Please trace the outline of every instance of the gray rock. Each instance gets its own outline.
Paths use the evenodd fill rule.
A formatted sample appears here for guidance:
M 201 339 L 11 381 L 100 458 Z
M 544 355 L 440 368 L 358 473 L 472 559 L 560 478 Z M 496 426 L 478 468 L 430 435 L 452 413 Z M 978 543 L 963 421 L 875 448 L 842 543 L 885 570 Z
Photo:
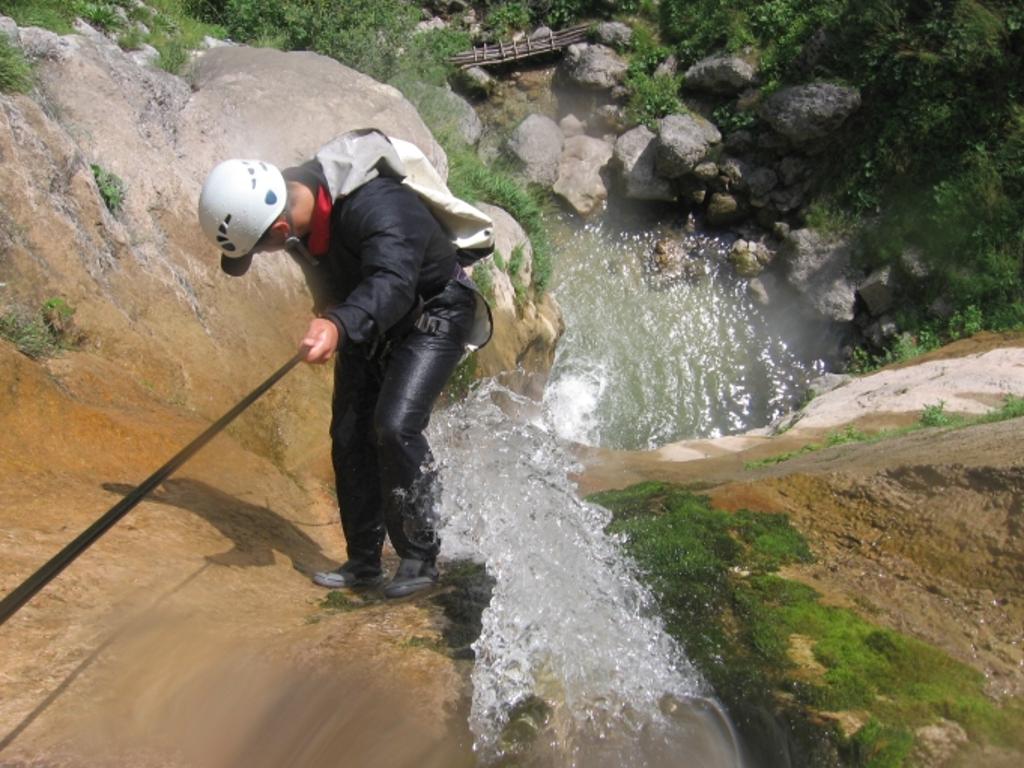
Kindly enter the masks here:
M 656 173 L 665 178 L 677 178 L 689 173 L 704 159 L 711 146 L 721 141 L 721 135 L 714 125 L 702 117 L 692 114 L 673 114 L 658 121 L 659 133 L 656 154 Z
M 881 349 L 887 346 L 888 342 L 899 334 L 899 329 L 895 321 L 889 316 L 883 316 L 868 325 L 864 330 L 864 336 L 876 347 Z
M 940 718 L 939 722 L 920 727 L 914 733 L 914 748 L 913 757 L 915 764 L 933 766 L 944 766 L 952 763 L 953 759 L 959 755 L 963 746 L 968 743 L 969 737 L 965 730 L 956 722 Z
M 707 275 L 707 264 L 701 259 L 694 256 L 690 248 L 685 245 L 682 241 L 670 238 L 662 238 L 657 241 L 647 262 L 648 268 L 656 284 L 665 286 L 683 279 L 692 281 Z
M 483 134 L 483 125 L 473 106 L 465 99 L 447 87 L 441 87 L 425 84 L 414 86 L 420 97 L 428 100 L 435 106 L 435 112 L 439 114 L 438 127 L 456 133 L 467 145 L 476 146 Z
M 861 105 L 859 90 L 826 83 L 813 83 L 784 88 L 771 95 L 760 107 L 759 114 L 775 131 L 797 145 L 827 136 L 836 130 Z
M 736 94 L 755 83 L 757 74 L 755 67 L 741 57 L 726 55 L 716 55 L 701 60 L 690 67 L 684 75 L 684 85 L 689 88 L 725 95 Z
M 219 47 L 232 46 L 236 45 L 236 43 L 230 41 L 217 38 L 208 35 L 203 37 L 202 48 L 206 49 L 210 49 Z
M 529 180 L 549 186 L 557 180 L 559 171 L 559 163 L 564 143 L 564 138 L 558 125 L 551 118 L 533 113 L 520 123 L 513 132 L 508 144 L 508 148 L 524 167 L 524 174 Z
M 159 51 L 151 45 L 146 43 L 142 43 L 139 48 L 128 53 L 129 57 L 138 65 L 144 67 L 155 66 L 160 56 Z
M 760 258 L 758 251 L 764 248 L 762 244 L 738 238 L 733 244 L 728 257 L 739 276 L 751 278 L 758 276 L 764 269 L 767 257 Z
M 778 165 L 778 172 L 783 185 L 790 186 L 795 184 L 807 178 L 810 172 L 809 164 L 805 160 L 791 156 L 787 156 L 780 161 Z
M 851 249 L 848 241 L 830 239 L 811 229 L 792 230 L 784 242 L 780 254 L 785 261 L 787 281 L 799 292 L 807 305 L 824 318 L 838 322 L 848 322 L 854 319 L 855 285 L 851 277 Z
M 751 150 L 755 145 L 755 136 L 748 130 L 741 129 L 732 132 L 725 137 L 724 146 L 728 151 L 739 154 L 745 153 Z
M 747 288 L 748 294 L 752 301 L 760 306 L 765 307 L 769 306 L 771 302 L 769 294 L 763 281 L 758 277 L 754 277 L 748 281 Z
M 673 77 L 677 75 L 678 71 L 678 59 L 674 54 L 670 54 L 667 58 L 658 65 L 654 72 L 654 77 Z
M 693 173 L 697 178 L 706 183 L 711 181 L 717 178 L 719 174 L 719 168 L 717 164 L 711 161 L 706 160 L 697 164 L 694 169 Z
M 69 35 L 61 36 L 51 31 L 36 27 L 24 27 L 19 29 L 18 38 L 25 55 L 34 59 L 44 59 L 56 62 L 64 62 L 69 60 L 81 46 L 79 38 L 75 35 Z
M 747 177 L 750 172 L 750 167 L 744 160 L 734 157 L 726 157 L 720 162 L 719 167 L 720 171 L 728 189 L 735 189 L 741 191 L 745 190 L 747 186 Z
M 728 193 L 716 192 L 711 195 L 707 210 L 708 222 L 714 226 L 725 226 L 741 220 L 746 214 L 744 207 L 736 197 Z
M 6 16 L 0 15 L 0 33 L 6 36 L 11 43 L 18 44 L 18 26 L 14 20 Z
M 633 37 L 633 30 L 626 24 L 619 22 L 605 22 L 598 24 L 594 32 L 594 37 L 598 43 L 621 50 L 631 45 Z
M 893 305 L 894 278 L 892 269 L 887 266 L 874 270 L 859 286 L 857 291 L 867 307 L 869 313 L 873 316 L 877 317 L 888 311 Z
M 810 381 L 808 385 L 808 392 L 811 397 L 818 397 L 836 389 L 846 384 L 854 378 L 850 375 L 846 374 L 827 373 Z
M 768 168 L 760 167 L 752 170 L 748 173 L 745 180 L 749 194 L 753 197 L 764 198 L 778 185 L 778 178 L 774 171 Z
M 676 198 L 671 184 L 666 180 L 655 176 L 656 135 L 644 126 L 638 126 L 623 134 L 615 141 L 614 152 L 614 159 L 624 186 L 627 198 L 641 200 L 671 201 Z
M 548 40 L 553 36 L 553 31 L 548 26 L 540 26 L 529 35 L 529 39 L 532 41 L 543 41 Z
M 564 198 L 581 216 L 589 216 L 601 209 L 607 197 L 607 189 L 601 176 L 601 172 L 613 155 L 612 145 L 600 139 L 586 136 L 576 136 L 566 140 L 558 168 L 558 177 L 553 187 L 554 192 Z
M 457 77 L 459 82 L 470 94 L 483 97 L 491 94 L 496 89 L 496 80 L 482 68 L 473 66 L 462 70 L 461 69 Z
M 606 104 L 597 108 L 594 113 L 596 120 L 597 126 L 600 130 L 617 135 L 627 128 L 628 122 L 624 108 L 613 104 Z
M 931 271 L 924 259 L 923 254 L 917 249 L 912 247 L 908 247 L 901 253 L 900 258 L 901 264 L 904 270 L 911 276 L 918 279 L 922 279 L 928 277 Z
M 785 213 L 799 209 L 803 205 L 805 191 L 802 185 L 796 185 L 791 187 L 779 188 L 774 189 L 769 195 L 769 199 L 774 206 L 781 212 Z
M 571 45 L 567 48 L 559 68 L 560 72 L 572 83 L 581 88 L 589 90 L 608 90 L 622 82 L 628 69 L 628 63 L 612 49 L 604 45 L 579 43 Z
M 430 19 L 421 21 L 415 27 L 416 32 L 425 32 L 435 30 L 442 30 L 448 28 L 448 23 L 443 19 L 439 17 L 434 17 Z
M 583 122 L 578 119 L 574 114 L 568 114 L 559 121 L 559 126 L 565 138 L 568 138 L 585 134 L 586 128 Z

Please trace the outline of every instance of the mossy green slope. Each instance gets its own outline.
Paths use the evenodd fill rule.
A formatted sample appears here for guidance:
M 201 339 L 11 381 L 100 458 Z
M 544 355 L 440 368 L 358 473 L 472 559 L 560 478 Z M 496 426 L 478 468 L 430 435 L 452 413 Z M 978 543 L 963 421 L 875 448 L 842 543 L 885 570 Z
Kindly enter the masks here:
M 659 598 L 669 632 L 678 639 L 729 710 L 748 746 L 762 756 L 788 757 L 797 765 L 829 764 L 891 766 L 912 764 L 916 728 L 943 720 L 956 721 L 974 744 L 1024 748 L 1024 708 L 1019 701 L 997 705 L 985 695 L 983 675 L 929 645 L 872 623 L 848 609 L 826 605 L 812 588 L 776 574 L 781 566 L 808 562 L 813 558 L 806 541 L 784 515 L 746 511 L 730 513 L 712 508 L 707 498 L 663 483 L 646 483 L 624 490 L 598 494 L 591 499 L 614 512 L 610 531 L 625 534 L 628 548 Z M 852 734 L 844 732 L 839 722 L 864 724 Z M 801 659 L 797 647 L 812 648 L 813 660 Z

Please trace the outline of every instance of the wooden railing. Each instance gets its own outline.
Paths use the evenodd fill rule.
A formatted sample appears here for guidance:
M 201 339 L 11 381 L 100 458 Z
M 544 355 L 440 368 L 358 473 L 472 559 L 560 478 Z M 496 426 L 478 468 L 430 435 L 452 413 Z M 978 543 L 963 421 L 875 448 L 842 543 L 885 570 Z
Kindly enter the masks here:
M 587 38 L 587 31 L 590 25 L 583 24 L 556 32 L 551 31 L 546 35 L 517 41 L 492 43 L 474 47 L 472 50 L 450 56 L 450 62 L 462 68 L 474 66 L 486 66 L 519 60 L 529 57 L 556 51 L 575 43 L 585 42 Z

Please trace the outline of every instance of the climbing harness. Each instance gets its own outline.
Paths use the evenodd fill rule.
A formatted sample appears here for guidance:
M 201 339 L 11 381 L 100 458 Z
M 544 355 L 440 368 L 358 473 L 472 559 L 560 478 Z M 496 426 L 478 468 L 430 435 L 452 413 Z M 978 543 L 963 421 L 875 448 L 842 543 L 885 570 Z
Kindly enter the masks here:
M 301 361 L 309 350 L 304 345 L 292 358 L 224 415 L 71 542 L 21 584 L 0 601 L 0 625 L 2 625 L 40 590 L 59 574 L 157 486 L 161 483 Z

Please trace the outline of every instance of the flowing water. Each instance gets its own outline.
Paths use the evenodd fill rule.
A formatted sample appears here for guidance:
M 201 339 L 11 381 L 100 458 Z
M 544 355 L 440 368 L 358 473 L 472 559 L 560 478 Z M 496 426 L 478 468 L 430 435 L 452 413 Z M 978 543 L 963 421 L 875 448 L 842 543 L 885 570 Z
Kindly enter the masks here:
M 649 256 L 666 231 L 650 227 L 605 223 L 577 229 L 567 226 L 560 232 L 554 288 L 568 324 L 542 404 L 533 403 L 491 382 L 435 420 L 430 436 L 444 476 L 443 531 L 446 556 L 483 562 L 495 583 L 475 648 L 470 726 L 485 763 L 507 755 L 509 725 L 532 701 L 544 701 L 524 765 L 659 768 L 670 766 L 737 766 L 745 763 L 730 723 L 713 694 L 662 625 L 652 596 L 638 580 L 620 541 L 605 532 L 608 511 L 580 499 L 570 477 L 576 468 L 566 446 L 568 441 L 622 448 L 650 448 L 678 438 L 715 436 L 759 426 L 789 408 L 806 383 L 822 366 L 813 343 L 800 337 L 800 322 L 786 324 L 755 307 L 727 265 L 728 241 L 695 233 L 669 233 L 702 268 L 672 277 L 651 269 Z
M 504 754 L 503 730 L 516 708 L 538 697 L 550 707 L 547 723 L 530 746 L 530 765 L 618 767 L 737 766 L 741 763 L 730 725 L 701 678 L 661 626 L 650 594 L 638 581 L 617 540 L 603 531 L 610 518 L 606 510 L 581 500 L 568 476 L 574 467 L 572 459 L 529 402 L 491 382 L 434 422 L 431 438 L 445 478 L 443 535 L 446 556 L 482 561 L 496 582 L 475 649 L 471 726 L 478 750 L 486 762 Z
M 625 449 L 650 449 L 675 440 L 722 436 L 764 425 L 794 406 L 810 378 L 822 373 L 829 343 L 819 331 L 809 337 L 806 323 L 783 306 L 770 313 L 749 299 L 746 281 L 736 279 L 727 261 L 730 239 L 656 227 L 645 221 L 617 222 L 607 218 L 599 223 L 576 229 L 564 225 L 559 235 L 553 289 L 563 310 L 567 325 L 544 398 L 554 428 L 561 437 L 586 444 Z M 650 267 L 656 241 L 667 238 L 676 241 L 698 267 L 698 275 L 673 277 Z

